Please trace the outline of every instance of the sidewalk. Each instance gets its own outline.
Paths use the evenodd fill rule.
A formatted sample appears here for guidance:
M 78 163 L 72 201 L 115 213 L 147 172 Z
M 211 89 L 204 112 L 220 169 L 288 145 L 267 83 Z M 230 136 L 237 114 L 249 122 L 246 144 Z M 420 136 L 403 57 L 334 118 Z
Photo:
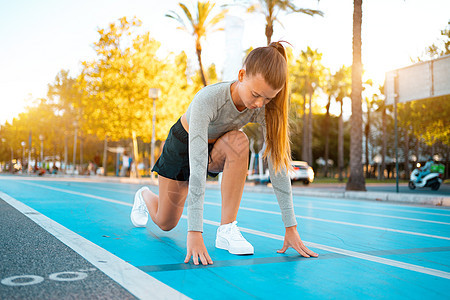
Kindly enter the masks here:
M 442 194 L 431 195 L 429 194 L 420 194 L 370 191 L 363 192 L 359 191 L 345 191 L 345 184 L 313 184 L 306 187 L 293 185 L 292 189 L 293 195 L 300 196 L 350 199 L 361 200 L 380 201 L 437 206 L 450 206 L 450 197 Z M 22 175 L 14 175 L 25 178 L 70 181 L 110 182 L 113 183 L 123 183 L 145 185 L 157 185 L 157 182 L 152 182 L 151 178 L 135 178 L 117 177 L 66 175 L 47 175 L 43 177 Z M 273 189 L 270 185 L 261 185 L 250 182 L 246 182 L 244 190 L 248 192 L 274 193 Z M 206 188 L 218 190 L 220 187 L 217 181 L 207 181 Z M 383 184 L 367 184 L 366 187 L 383 186 Z M 384 186 L 396 186 L 389 184 L 384 184 Z

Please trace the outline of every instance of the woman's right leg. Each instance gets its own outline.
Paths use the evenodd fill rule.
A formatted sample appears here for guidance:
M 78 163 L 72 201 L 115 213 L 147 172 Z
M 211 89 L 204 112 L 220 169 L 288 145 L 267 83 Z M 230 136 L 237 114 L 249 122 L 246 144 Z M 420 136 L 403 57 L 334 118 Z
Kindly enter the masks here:
M 151 218 L 155 224 L 163 230 L 168 231 L 174 228 L 178 223 L 181 217 L 188 192 L 188 181 L 177 181 L 158 175 L 159 187 L 159 196 L 149 190 L 145 189 L 142 193 L 142 196 L 145 202 Z

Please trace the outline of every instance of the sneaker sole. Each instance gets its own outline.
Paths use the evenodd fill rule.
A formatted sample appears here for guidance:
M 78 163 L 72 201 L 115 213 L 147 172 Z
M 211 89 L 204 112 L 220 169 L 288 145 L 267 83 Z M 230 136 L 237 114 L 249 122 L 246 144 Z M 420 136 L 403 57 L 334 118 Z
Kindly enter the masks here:
M 216 248 L 226 250 L 230 253 L 236 255 L 249 255 L 254 254 L 254 249 L 248 250 L 250 249 L 241 249 L 235 250 L 237 249 L 231 250 L 229 248 L 229 244 L 220 240 L 216 239 L 216 243 L 215 244 Z

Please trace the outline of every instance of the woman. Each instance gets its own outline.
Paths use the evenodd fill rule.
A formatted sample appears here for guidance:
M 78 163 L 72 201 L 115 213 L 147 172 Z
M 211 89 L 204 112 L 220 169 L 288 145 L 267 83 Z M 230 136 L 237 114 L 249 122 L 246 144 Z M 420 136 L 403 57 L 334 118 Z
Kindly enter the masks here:
M 160 157 L 153 168 L 159 175 L 159 196 L 153 193 L 146 187 L 138 189 L 130 218 L 135 226 L 146 226 L 149 214 L 154 223 L 166 231 L 173 229 L 181 217 L 186 199 L 188 199 L 188 221 L 187 254 L 184 262 L 188 263 L 192 256 L 194 264 L 198 265 L 200 260 L 203 265 L 213 264 L 202 239 L 203 225 L 203 205 L 207 175 L 214 176 L 223 171 L 221 187 L 222 199 L 221 226 L 217 229 L 216 247 L 227 250 L 233 254 L 253 254 L 253 246 L 242 237 L 236 224 L 236 219 L 245 183 L 248 163 L 249 144 L 246 135 L 238 130 L 251 121 L 262 125 L 267 146 L 264 156 L 268 158 L 270 176 L 280 207 L 286 231 L 283 248 L 277 253 L 283 253 L 291 246 L 304 257 L 319 256 L 304 246 L 296 229 L 297 224 L 293 208 L 291 183 L 287 171 L 290 167 L 290 151 L 288 127 L 288 77 L 286 55 L 283 45 L 278 42 L 266 46 L 254 49 L 247 57 L 236 81 L 219 83 L 205 87 L 197 93 L 186 112 L 171 129 Z

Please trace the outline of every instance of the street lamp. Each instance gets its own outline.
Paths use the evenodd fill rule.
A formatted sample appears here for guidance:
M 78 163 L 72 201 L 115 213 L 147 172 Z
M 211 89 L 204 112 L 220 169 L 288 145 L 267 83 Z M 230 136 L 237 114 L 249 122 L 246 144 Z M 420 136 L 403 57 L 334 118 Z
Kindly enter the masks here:
M 149 96 L 152 100 L 153 109 L 152 126 L 152 130 L 151 151 L 151 168 L 153 168 L 154 164 L 154 158 L 155 138 L 155 133 L 156 113 L 156 100 L 160 97 L 161 93 L 161 90 L 157 88 L 150 88 L 149 91 Z M 151 172 L 151 178 L 153 182 L 155 178 L 154 172 Z
M 41 144 L 40 149 L 41 147 L 40 156 L 41 166 L 43 169 L 43 146 L 44 136 L 41 134 L 40 136 L 39 134 L 39 138 L 41 142 Z

